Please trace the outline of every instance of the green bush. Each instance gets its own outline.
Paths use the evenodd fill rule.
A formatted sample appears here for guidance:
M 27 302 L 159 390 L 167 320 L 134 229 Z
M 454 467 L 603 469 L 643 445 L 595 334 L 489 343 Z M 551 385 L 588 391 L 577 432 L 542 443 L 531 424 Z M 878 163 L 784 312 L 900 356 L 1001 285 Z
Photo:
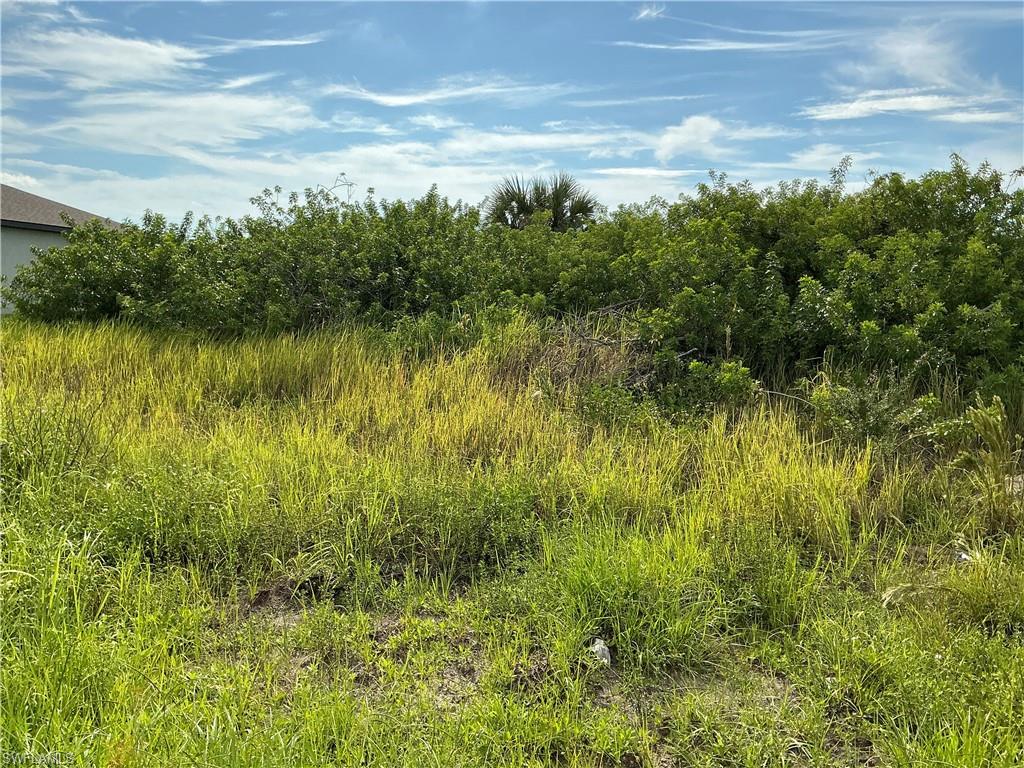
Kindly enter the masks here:
M 694 361 L 680 367 L 677 357 L 659 354 L 658 359 L 660 376 L 662 381 L 658 399 L 671 412 L 685 411 L 707 413 L 717 404 L 736 409 L 750 402 L 759 388 L 759 384 L 752 377 L 749 369 L 739 363 L 731 361 L 720 361 L 713 363 Z
M 17 274 L 4 294 L 22 316 L 49 321 L 122 318 L 152 327 L 195 328 L 227 334 L 308 328 L 351 318 L 414 334 L 413 348 L 434 342 L 462 344 L 471 335 L 461 319 L 467 310 L 497 305 L 555 317 L 599 310 L 639 328 L 639 339 L 660 355 L 655 364 L 667 404 L 744 399 L 749 389 L 745 372 L 778 388 L 815 373 L 823 359 L 869 371 L 896 368 L 917 396 L 926 393 L 937 374 L 956 379 L 966 395 L 980 388 L 1003 397 L 1018 424 L 1024 400 L 1024 190 L 1009 191 L 1001 175 L 986 164 L 974 171 L 955 156 L 950 168 L 909 180 L 896 172 L 878 176 L 862 191 L 845 194 L 841 167 L 830 184 L 791 182 L 761 191 L 718 175 L 672 205 L 658 199 L 599 215 L 584 229 L 554 227 L 542 212 L 516 228 L 485 222 L 477 208 L 450 202 L 433 189 L 417 200 L 344 203 L 320 190 L 278 202 L 276 189 L 254 199 L 256 214 L 215 224 L 205 220 L 174 225 L 151 213 L 116 230 L 89 223 L 70 231 L 66 247 L 45 251 Z M 705 361 L 709 369 L 666 363 L 674 356 Z M 424 327 L 407 319 L 431 317 Z

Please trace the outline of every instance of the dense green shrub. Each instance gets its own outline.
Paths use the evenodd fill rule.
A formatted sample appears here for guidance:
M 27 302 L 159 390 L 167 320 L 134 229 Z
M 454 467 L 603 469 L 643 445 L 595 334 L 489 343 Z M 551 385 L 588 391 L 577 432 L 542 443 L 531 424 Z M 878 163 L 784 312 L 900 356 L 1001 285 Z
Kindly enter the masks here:
M 735 408 L 749 403 L 757 391 L 757 383 L 751 376 L 749 369 L 736 362 L 727 361 L 710 364 L 694 360 L 683 366 L 677 356 L 659 353 L 657 362 L 661 380 L 659 391 L 659 401 L 670 411 L 688 410 L 707 411 L 720 404 Z
M 955 156 L 950 168 L 909 180 L 897 172 L 878 176 L 861 192 L 844 193 L 842 167 L 829 184 L 791 181 L 763 191 L 716 176 L 673 204 L 658 199 L 606 213 L 581 230 L 554 231 L 542 212 L 517 228 L 484 222 L 477 208 L 447 201 L 433 189 L 418 200 L 342 203 L 323 191 L 291 196 L 283 206 L 269 190 L 256 199 L 257 214 L 215 224 L 207 220 L 173 225 L 154 213 L 114 231 L 92 223 L 71 230 L 66 248 L 48 250 L 17 275 L 5 293 L 21 315 L 46 320 L 122 318 L 156 327 L 192 327 L 229 334 L 302 328 L 353 318 L 391 327 L 428 314 L 440 319 L 428 336 L 465 336 L 459 320 L 469 310 L 497 304 L 555 317 L 616 306 L 658 358 L 658 380 L 671 391 L 666 401 L 713 398 L 716 387 L 734 400 L 754 386 L 744 376 L 782 386 L 815 372 L 826 356 L 839 366 L 898 371 L 916 395 L 927 392 L 938 376 L 954 377 L 965 394 L 980 389 L 1002 397 L 1017 420 L 1024 394 L 1024 191 L 1007 189 L 1003 176 L 985 164 L 974 172 Z M 669 359 L 686 359 L 666 378 Z M 735 362 L 736 370 L 717 367 L 722 359 Z M 734 381 L 709 384 L 717 375 Z

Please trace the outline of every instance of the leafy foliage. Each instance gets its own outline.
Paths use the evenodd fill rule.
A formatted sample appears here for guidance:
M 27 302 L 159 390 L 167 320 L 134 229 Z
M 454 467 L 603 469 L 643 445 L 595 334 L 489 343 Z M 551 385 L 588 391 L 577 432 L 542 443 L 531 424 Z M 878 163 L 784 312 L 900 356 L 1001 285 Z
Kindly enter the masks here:
M 484 216 L 474 207 L 448 201 L 433 189 L 419 200 L 343 203 L 323 191 L 290 196 L 282 206 L 276 189 L 254 199 L 258 213 L 237 220 L 170 223 L 154 213 L 114 231 L 89 223 L 70 232 L 67 247 L 42 253 L 16 276 L 6 294 L 22 316 L 50 321 L 121 318 L 155 327 L 197 328 L 226 334 L 297 329 L 352 319 L 390 327 L 408 317 L 457 317 L 486 306 L 518 307 L 555 318 L 614 306 L 648 352 L 660 386 L 696 380 L 691 361 L 714 367 L 726 360 L 748 371 L 751 378 L 781 388 L 816 373 L 826 358 L 835 366 L 891 373 L 908 382 L 909 402 L 945 377 L 962 390 L 1001 396 L 1017 429 L 1024 420 L 1024 193 L 1008 189 L 1002 176 L 986 164 L 974 171 L 955 156 L 950 168 L 909 179 L 896 172 L 876 177 L 862 192 L 845 193 L 841 166 L 830 183 L 789 182 L 761 191 L 718 175 L 674 203 L 656 199 L 595 216 L 596 202 L 564 173 L 549 180 L 508 178 L 496 189 Z M 675 356 L 686 364 L 665 366 Z

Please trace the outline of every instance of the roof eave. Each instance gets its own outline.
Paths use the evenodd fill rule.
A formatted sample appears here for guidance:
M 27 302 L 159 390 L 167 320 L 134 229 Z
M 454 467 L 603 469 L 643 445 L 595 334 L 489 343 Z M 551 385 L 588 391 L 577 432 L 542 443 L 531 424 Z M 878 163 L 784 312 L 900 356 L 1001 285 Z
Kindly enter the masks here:
M 60 226 L 30 222 L 19 221 L 7 219 L 0 219 L 0 226 L 22 229 L 60 233 L 64 233 L 70 231 L 72 227 L 66 226 Z

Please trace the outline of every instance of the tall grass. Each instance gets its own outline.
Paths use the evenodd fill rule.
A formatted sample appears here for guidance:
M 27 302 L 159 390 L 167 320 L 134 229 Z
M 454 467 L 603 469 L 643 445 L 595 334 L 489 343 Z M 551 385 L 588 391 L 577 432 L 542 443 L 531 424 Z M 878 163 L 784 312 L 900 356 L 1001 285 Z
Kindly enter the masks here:
M 3 328 L 2 571 L 3 749 L 16 756 L 62 753 L 79 765 L 610 765 L 920 764 L 1011 765 L 1024 758 L 1024 610 L 1021 605 L 1020 499 L 985 497 L 966 469 L 927 466 L 805 436 L 794 413 L 768 404 L 683 427 L 652 418 L 610 426 L 575 406 L 581 385 L 616 365 L 522 322 L 491 329 L 466 349 L 411 349 L 406 340 L 356 328 L 225 342 L 111 326 L 46 327 L 6 321 Z M 606 670 L 586 649 L 596 636 L 610 645 L 614 663 Z

